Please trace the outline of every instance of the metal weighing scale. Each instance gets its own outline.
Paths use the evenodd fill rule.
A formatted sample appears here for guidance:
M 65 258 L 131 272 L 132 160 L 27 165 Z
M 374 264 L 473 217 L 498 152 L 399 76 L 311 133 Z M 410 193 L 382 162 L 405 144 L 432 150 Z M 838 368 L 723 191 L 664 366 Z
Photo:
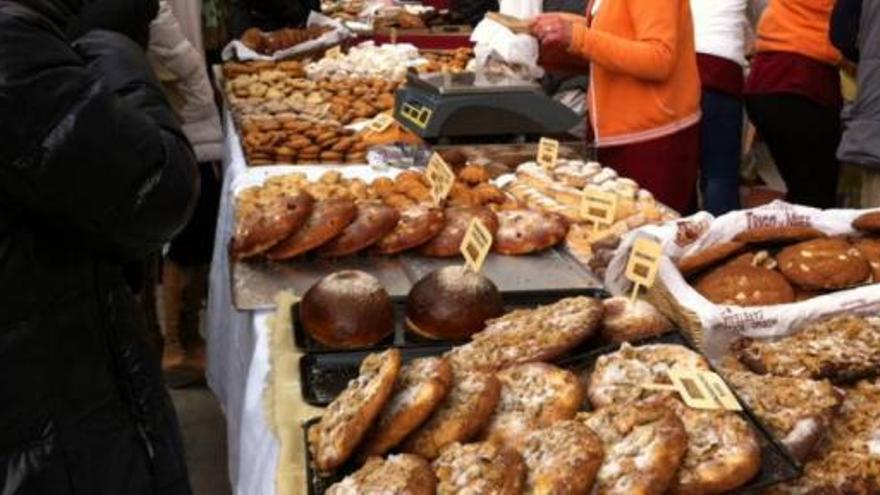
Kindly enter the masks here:
M 444 73 L 419 74 L 413 71 L 407 74 L 407 84 L 396 93 L 395 118 L 414 133 L 429 141 L 448 140 L 455 138 L 489 136 L 541 136 L 566 134 L 580 122 L 581 117 L 564 105 L 550 98 L 538 83 L 532 81 L 467 72 L 454 74 Z

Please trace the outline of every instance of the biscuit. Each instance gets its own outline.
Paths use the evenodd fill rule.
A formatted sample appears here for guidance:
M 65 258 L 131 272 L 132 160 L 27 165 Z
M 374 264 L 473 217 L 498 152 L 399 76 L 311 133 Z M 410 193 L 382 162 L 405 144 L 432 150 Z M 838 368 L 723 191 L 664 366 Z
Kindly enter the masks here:
M 306 222 L 313 210 L 314 200 L 309 194 L 301 191 L 291 194 L 284 191 L 274 191 L 259 189 L 244 192 L 238 199 L 236 210 L 236 228 L 230 247 L 231 259 L 243 259 L 259 255 L 284 239 L 296 233 Z
M 867 232 L 880 233 L 880 211 L 874 211 L 863 214 L 855 219 L 852 223 L 852 227 L 855 229 Z
M 811 227 L 758 227 L 745 230 L 736 235 L 733 239 L 735 241 L 753 244 L 762 244 L 785 243 L 794 242 L 826 237 L 826 234 L 819 230 Z
M 871 274 L 871 268 L 859 250 L 845 240 L 837 238 L 827 238 L 803 242 L 783 249 L 777 256 L 781 272 L 793 283 L 801 288 L 813 290 L 843 289 L 864 283 Z
M 425 206 L 416 206 L 403 209 L 398 223 L 390 233 L 378 241 L 373 247 L 373 251 L 379 254 L 394 254 L 414 248 L 426 243 L 438 234 L 443 229 L 445 222 L 443 211 L 439 209 Z
M 452 257 L 460 255 L 461 244 L 472 220 L 477 217 L 494 237 L 498 227 L 497 216 L 490 209 L 479 207 L 449 207 L 444 210 L 445 220 L 445 225 L 438 235 L 418 249 L 421 254 L 431 257 Z
M 319 257 L 340 257 L 354 254 L 371 246 L 393 231 L 400 219 L 400 214 L 396 209 L 378 202 L 364 202 L 357 205 L 357 215 L 354 221 L 345 228 L 338 236 L 316 250 Z
M 690 276 L 714 265 L 730 257 L 743 251 L 747 246 L 744 242 L 730 241 L 720 243 L 681 259 L 676 264 L 680 272 L 686 277 Z
M 359 470 L 333 485 L 326 491 L 326 495 L 380 494 L 385 495 L 435 495 L 437 481 L 429 463 L 420 457 L 408 454 L 391 455 L 386 459 L 375 457 L 370 458 Z
M 292 258 L 307 252 L 325 243 L 340 234 L 355 218 L 357 214 L 357 208 L 353 201 L 342 199 L 329 199 L 316 203 L 311 215 L 303 226 L 296 233 L 274 246 L 267 252 L 266 257 L 271 260 L 284 260 Z
M 522 255 L 542 251 L 556 245 L 565 238 L 568 228 L 566 223 L 560 215 L 523 209 L 517 210 L 502 211 L 497 214 L 499 226 L 493 247 L 493 251 L 507 255 Z
M 501 444 L 517 449 L 522 447 L 525 437 L 532 431 L 549 426 L 560 420 L 573 419 L 582 401 L 582 390 L 576 375 L 566 370 L 544 363 L 528 363 L 504 369 L 496 375 L 501 383 L 501 394 L 499 403 L 492 418 L 484 430 L 483 437 L 490 442 Z
M 440 406 L 436 409 L 427 421 L 405 440 L 401 447 L 401 451 L 417 454 L 429 460 L 437 458 L 444 447 L 457 442 L 466 442 L 476 436 L 493 414 L 500 397 L 500 383 L 493 373 L 469 372 L 462 373 L 455 371 L 452 387 Z
M 414 360 L 402 367 L 391 397 L 378 417 L 370 433 L 363 442 L 365 455 L 382 455 L 395 446 L 426 420 L 445 397 L 452 385 L 452 369 L 445 359 L 436 357 L 427 357 Z
M 525 464 L 520 454 L 511 448 L 489 442 L 465 444 L 454 443 L 443 450 L 440 456 L 433 463 L 433 469 L 438 480 L 437 495 L 478 494 L 509 495 L 522 495 L 525 476 Z
M 774 271 L 752 266 L 742 266 L 734 264 L 720 267 L 710 272 L 699 279 L 695 288 L 703 297 L 716 304 L 740 306 L 758 306 L 790 303 L 794 301 L 794 290 L 785 277 Z
M 663 495 L 676 478 L 676 474 L 687 451 L 688 440 L 684 425 L 674 411 L 660 404 L 647 402 L 635 402 L 608 406 L 591 413 L 579 413 L 576 419 L 591 429 L 602 441 L 605 453 L 604 460 L 598 474 L 593 493 L 600 495 Z
M 393 388 L 401 367 L 401 355 L 399 350 L 391 349 L 384 352 L 368 355 L 361 364 L 358 377 L 350 381 L 344 391 L 329 404 L 319 422 L 312 426 L 308 432 L 309 448 L 316 467 L 319 471 L 326 472 L 341 466 L 348 459 L 391 395 Z
M 526 493 L 534 494 L 577 495 L 590 493 L 603 459 L 604 451 L 601 440 L 583 423 L 573 420 L 559 421 L 548 428 L 531 432 L 526 438 L 521 453 L 527 467 Z
M 854 243 L 855 248 L 860 252 L 871 268 L 872 274 L 872 279 L 874 283 L 880 283 L 880 239 L 866 238 L 856 240 Z

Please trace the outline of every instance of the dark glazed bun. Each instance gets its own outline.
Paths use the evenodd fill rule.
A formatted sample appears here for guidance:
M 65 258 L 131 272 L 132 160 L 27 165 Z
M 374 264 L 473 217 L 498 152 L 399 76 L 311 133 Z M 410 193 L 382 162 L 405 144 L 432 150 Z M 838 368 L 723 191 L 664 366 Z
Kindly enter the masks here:
M 464 340 L 484 328 L 486 320 L 500 316 L 503 312 L 503 300 L 497 288 L 491 280 L 460 265 L 443 268 L 430 273 L 415 284 L 408 295 L 406 311 L 408 329 L 424 337 L 440 340 Z
M 349 348 L 364 347 L 376 344 L 392 333 L 394 328 L 394 318 L 392 304 L 386 291 L 375 277 L 361 271 L 347 270 L 334 273 L 320 280 L 308 290 L 299 305 L 300 319 L 306 332 L 317 341 L 329 347 L 338 348 Z

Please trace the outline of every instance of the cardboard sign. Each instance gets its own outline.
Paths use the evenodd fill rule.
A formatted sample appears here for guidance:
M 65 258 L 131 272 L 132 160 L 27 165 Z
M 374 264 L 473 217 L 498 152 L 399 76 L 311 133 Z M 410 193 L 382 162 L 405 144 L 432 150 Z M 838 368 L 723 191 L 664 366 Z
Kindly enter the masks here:
M 584 190 L 581 201 L 580 210 L 580 214 L 581 218 L 592 223 L 594 232 L 598 232 L 602 228 L 610 227 L 614 222 L 617 209 L 618 195 L 614 192 L 608 191 L 604 191 L 594 187 L 589 187 Z
M 469 225 L 464 238 L 460 246 L 460 250 L 465 260 L 465 265 L 476 273 L 480 272 L 484 264 L 490 250 L 493 240 L 492 234 L 486 227 L 480 219 L 474 218 Z
M 325 57 L 332 59 L 341 59 L 344 55 L 342 49 L 340 45 L 336 45 L 325 52 Z
M 393 117 L 388 114 L 384 113 L 380 113 L 372 120 L 368 126 L 368 130 L 373 133 L 381 133 L 387 130 L 395 121 Z
M 695 409 L 708 410 L 715 410 L 722 409 L 732 411 L 743 411 L 742 407 L 735 396 L 721 377 L 710 371 L 678 369 L 672 368 L 667 373 L 672 385 L 651 383 L 642 385 L 644 389 L 676 392 L 687 406 Z
M 653 286 L 658 272 L 662 253 L 662 246 L 657 242 L 651 239 L 645 238 L 639 238 L 634 243 L 626 268 L 625 274 L 627 279 L 631 281 L 634 285 L 630 300 L 635 301 L 638 295 L 639 288 L 644 287 L 649 288 Z
M 435 205 L 439 206 L 446 198 L 451 190 L 455 180 L 455 176 L 453 171 L 440 155 L 435 152 L 431 157 L 428 163 L 426 171 L 426 176 L 430 184 L 432 197 Z
M 558 159 L 559 147 L 559 142 L 556 140 L 548 138 L 540 138 L 537 159 L 538 164 L 547 170 L 551 170 L 555 168 Z

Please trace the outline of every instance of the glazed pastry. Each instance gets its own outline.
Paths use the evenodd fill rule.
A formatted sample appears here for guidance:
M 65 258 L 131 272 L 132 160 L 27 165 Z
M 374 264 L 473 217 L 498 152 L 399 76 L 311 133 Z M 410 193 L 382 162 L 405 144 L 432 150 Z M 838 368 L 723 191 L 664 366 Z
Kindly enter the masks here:
M 416 206 L 405 209 L 401 213 L 400 220 L 393 230 L 374 245 L 373 251 L 379 254 L 394 254 L 420 246 L 428 242 L 441 232 L 445 224 L 444 214 L 440 209 L 423 206 Z
M 605 311 L 602 330 L 601 334 L 604 340 L 615 343 L 631 342 L 666 333 L 674 329 L 672 323 L 647 301 L 639 299 L 633 302 L 629 297 L 614 297 L 603 300 Z
M 327 490 L 326 495 L 366 495 L 370 494 L 395 495 L 435 495 L 437 482 L 429 463 L 418 456 L 407 454 L 391 455 L 386 459 L 375 457 L 370 458 L 359 470 L 333 485 Z
M 340 257 L 354 254 L 365 249 L 374 244 L 394 230 L 401 216 L 396 209 L 377 202 L 357 204 L 358 212 L 354 221 L 348 226 L 334 239 L 320 247 L 316 253 L 321 257 Z
M 234 259 L 245 259 L 259 255 L 286 238 L 296 233 L 303 225 L 312 213 L 314 201 L 309 194 L 298 190 L 291 194 L 254 188 L 242 192 L 237 199 L 236 214 L 236 229 L 230 247 L 230 256 Z
M 451 257 L 460 256 L 461 245 L 470 224 L 474 218 L 478 218 L 493 236 L 497 233 L 498 225 L 497 216 L 490 209 L 481 207 L 448 207 L 444 212 L 446 222 L 439 234 L 418 249 L 421 254 L 432 257 Z
M 437 495 L 478 494 L 509 495 L 522 495 L 525 473 L 525 465 L 520 453 L 510 448 L 489 442 L 465 444 L 455 443 L 445 448 L 441 454 L 433 463 L 434 472 L 438 480 Z
M 542 251 L 558 244 L 565 238 L 568 228 L 564 220 L 559 215 L 543 213 L 531 210 L 514 210 L 498 212 L 498 229 L 493 247 L 494 252 L 509 255 L 522 255 Z
M 274 246 L 266 253 L 266 257 L 271 260 L 286 260 L 300 255 L 320 246 L 338 235 L 354 220 L 358 209 L 352 201 L 341 199 L 333 199 L 317 202 L 310 216 L 304 225 L 294 234 Z
M 604 452 L 601 440 L 583 423 L 573 420 L 558 421 L 548 428 L 531 432 L 526 438 L 521 452 L 527 467 L 526 493 L 534 494 L 573 495 L 589 494 L 603 460 Z

